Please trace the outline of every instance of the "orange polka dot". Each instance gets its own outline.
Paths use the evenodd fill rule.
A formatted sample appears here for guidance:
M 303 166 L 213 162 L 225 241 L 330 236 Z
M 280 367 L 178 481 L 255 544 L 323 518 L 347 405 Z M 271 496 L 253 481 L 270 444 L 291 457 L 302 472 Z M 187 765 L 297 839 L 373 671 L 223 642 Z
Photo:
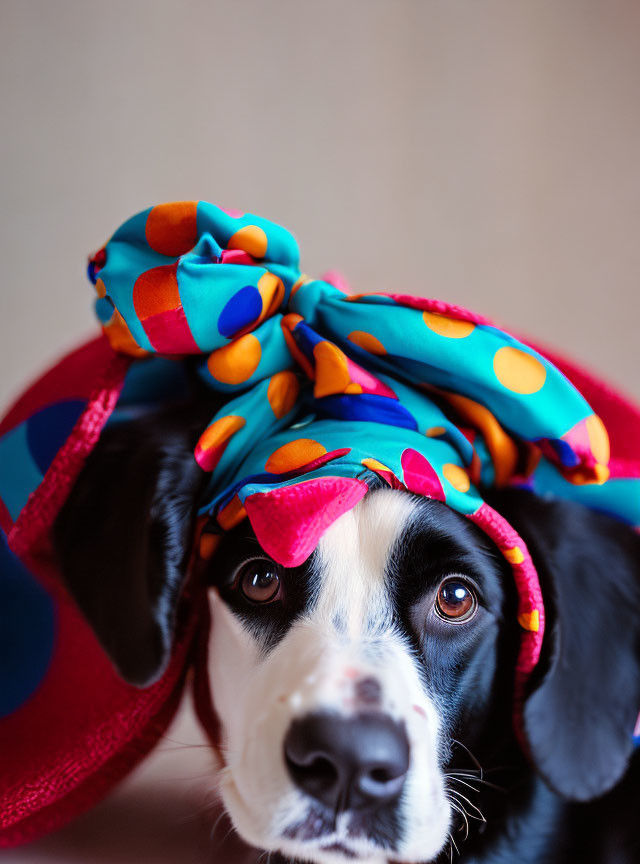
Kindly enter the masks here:
M 175 202 L 159 205 L 153 208 L 148 215 L 145 227 L 145 236 L 150 247 L 155 251 L 161 254 L 174 257 L 184 254 L 190 250 L 196 243 L 198 238 L 197 229 L 197 202 L 192 200 L 187 202 Z
M 111 346 L 115 351 L 135 357 L 142 357 L 149 356 L 149 352 L 138 345 L 130 331 L 126 322 L 119 311 L 115 310 L 113 315 L 109 323 L 103 326 L 103 331 L 107 337 Z
M 102 300 L 106 295 L 106 287 L 102 279 L 97 278 L 95 285 L 95 289 L 98 297 Z
M 387 352 L 384 346 L 379 339 L 371 334 L 364 331 L 355 330 L 350 333 L 347 338 L 352 342 L 364 350 L 372 354 L 379 356 L 385 355 Z
M 523 629 L 533 632 L 537 632 L 539 629 L 539 614 L 538 610 L 534 610 L 529 613 L 521 613 L 518 617 L 518 621 Z
M 498 380 L 506 389 L 519 394 L 530 395 L 539 391 L 545 383 L 547 371 L 542 362 L 532 355 L 520 349 L 508 346 L 499 349 L 494 356 L 493 363 L 494 371 Z
M 471 322 L 449 317 L 441 314 L 424 311 L 423 318 L 427 327 L 439 335 L 450 338 L 464 338 L 471 334 L 477 325 Z
M 228 439 L 240 429 L 244 427 L 246 422 L 244 418 L 238 415 L 227 415 L 213 422 L 202 434 L 198 442 L 198 446 L 204 450 L 210 450 L 218 446 Z
M 316 362 L 314 396 L 318 398 L 339 393 L 344 393 L 346 388 L 352 383 L 349 373 L 346 358 L 343 352 L 330 342 L 322 341 L 314 346 L 313 353 Z
M 386 472 L 391 472 L 391 469 L 379 461 L 375 459 L 371 458 L 364 458 L 361 463 L 366 467 L 375 472 L 381 471 Z
M 446 431 L 445 427 L 441 426 L 433 426 L 426 430 L 426 437 L 438 437 L 444 435 Z
M 181 306 L 177 277 L 177 264 L 164 265 L 144 271 L 135 282 L 133 289 L 133 302 L 136 313 L 141 322 L 158 314 L 177 309 Z
M 258 367 L 261 357 L 262 350 L 259 340 L 252 334 L 246 334 L 238 339 L 212 352 L 207 362 L 208 368 L 213 378 L 220 382 L 228 384 L 238 384 L 248 380 Z
M 228 243 L 227 249 L 240 249 L 255 258 L 263 258 L 266 254 L 268 242 L 266 234 L 262 228 L 254 225 L 250 225 L 241 228 L 233 234 Z
M 236 495 L 229 502 L 217 515 L 217 521 L 221 528 L 226 531 L 230 530 L 241 522 L 246 518 L 246 511 L 239 497 Z
M 452 463 L 445 463 L 442 468 L 442 472 L 447 481 L 457 490 L 464 493 L 468 491 L 470 487 L 470 479 L 466 471 L 461 467 Z
M 268 271 L 262 275 L 258 281 L 257 287 L 263 302 L 263 310 L 260 316 L 260 320 L 271 316 L 278 310 L 284 298 L 285 290 L 283 283 L 278 277 Z
M 363 389 L 361 385 L 357 383 L 351 383 L 345 388 L 344 392 L 345 394 L 354 395 L 359 395 L 363 393 Z
M 278 474 L 298 469 L 323 456 L 327 453 L 326 449 L 318 442 L 312 439 L 301 438 L 287 443 L 271 454 L 265 465 L 267 471 Z
M 525 560 L 524 555 L 521 549 L 517 546 L 511 548 L 503 550 L 503 554 L 505 558 L 509 563 L 514 564 L 521 564 Z
M 294 406 L 298 396 L 300 387 L 297 376 L 292 372 L 287 370 L 275 374 L 271 379 L 268 386 L 267 397 L 272 410 L 276 418 L 280 419 L 288 414 Z
M 609 437 L 605 425 L 598 415 L 594 414 L 586 419 L 587 432 L 591 448 L 597 462 L 607 466 L 610 458 L 610 448 Z

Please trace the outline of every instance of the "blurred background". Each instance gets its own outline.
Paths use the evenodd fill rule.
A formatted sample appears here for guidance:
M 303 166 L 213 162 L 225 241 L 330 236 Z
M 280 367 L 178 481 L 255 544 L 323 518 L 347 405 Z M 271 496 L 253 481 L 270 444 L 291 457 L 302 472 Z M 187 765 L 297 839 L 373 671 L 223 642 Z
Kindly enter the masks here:
M 637 319 L 640 308 L 640 105 L 640 4 L 635 0 L 440 0 L 228 0 L 108 0 L 0 0 L 1 172 L 0 403 L 61 351 L 93 331 L 92 290 L 84 275 L 85 261 L 127 217 L 151 204 L 178 199 L 203 199 L 276 219 L 297 234 L 306 273 L 340 268 L 357 291 L 404 291 L 458 302 L 561 347 L 639 396 Z
M 87 253 L 96 250 L 125 218 L 150 205 L 176 199 L 202 199 L 256 213 L 283 223 L 298 236 L 305 272 L 341 269 L 356 290 L 416 293 L 460 303 L 564 350 L 639 398 L 640 228 L 640 4 L 635 0 L 325 0 L 108 0 L 0 0 L 0 254 L 4 270 L 0 291 L 0 403 L 5 404 L 34 375 L 61 352 L 93 332 L 92 289 L 84 275 Z M 187 706 L 165 746 L 107 802 L 75 826 L 31 849 L 3 855 L 3 860 L 85 862 L 204 860 L 210 848 L 209 827 L 192 815 L 205 807 L 192 781 L 208 772 L 205 751 L 180 746 L 199 739 Z

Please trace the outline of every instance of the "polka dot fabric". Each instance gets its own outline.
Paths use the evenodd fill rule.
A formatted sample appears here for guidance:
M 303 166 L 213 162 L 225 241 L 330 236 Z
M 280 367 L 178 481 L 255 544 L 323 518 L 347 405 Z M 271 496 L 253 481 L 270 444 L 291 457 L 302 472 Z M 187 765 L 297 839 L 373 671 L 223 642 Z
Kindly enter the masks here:
M 204 527 L 196 546 L 204 558 L 214 553 L 218 535 L 248 516 L 263 547 L 277 560 L 292 567 L 306 559 L 327 527 L 366 494 L 372 479 L 444 502 L 486 530 L 511 567 L 519 596 L 518 620 L 523 632 L 515 685 L 515 723 L 518 731 L 525 685 L 538 659 L 546 622 L 537 575 L 523 540 L 482 498 L 483 487 L 513 485 L 578 501 L 640 527 L 640 410 L 562 358 L 556 361 L 479 316 L 446 303 L 398 294 L 350 294 L 340 276 L 311 279 L 300 270 L 298 246 L 289 231 L 256 215 L 227 211 L 201 201 L 169 203 L 149 208 L 124 223 L 88 264 L 103 336 L 66 357 L 30 388 L 0 423 L 0 603 L 22 661 L 7 669 L 0 664 L 0 745 L 5 783 L 0 792 L 0 847 L 23 842 L 62 824 L 96 801 L 152 747 L 176 708 L 195 642 L 206 644 L 205 605 L 186 595 L 169 670 L 158 683 L 142 691 L 121 683 L 67 595 L 51 561 L 50 526 L 106 422 L 120 423 L 182 392 L 186 384 L 185 355 L 193 355 L 202 382 L 227 396 L 223 409 L 203 429 L 193 456 L 210 480 L 199 509 Z
M 290 515 L 279 518 L 280 538 L 269 532 L 270 551 L 283 563 L 298 564 L 313 548 L 327 519 L 301 526 L 296 501 L 302 483 L 313 483 L 318 501 L 325 500 L 319 489 L 329 478 L 364 482 L 373 474 L 393 486 L 440 499 L 488 529 L 499 518 L 484 505 L 479 487 L 515 483 L 593 503 L 634 524 L 640 522 L 636 498 L 616 494 L 622 478 L 610 479 L 607 431 L 582 395 L 551 362 L 534 349 L 476 315 L 442 303 L 399 295 L 348 294 L 340 282 L 311 279 L 300 271 L 298 246 L 287 230 L 251 214 L 228 213 L 205 202 L 181 202 L 150 208 L 125 223 L 91 262 L 90 273 L 96 285 L 104 331 L 116 350 L 132 354 L 201 355 L 200 375 L 210 387 L 229 394 L 227 405 L 202 433 L 194 458 L 212 476 L 202 510 L 220 530 L 230 528 L 278 490 L 278 502 L 291 500 Z M 516 539 L 504 552 L 520 579 L 524 666 L 534 666 L 543 635 L 544 617 L 537 580 L 524 545 Z M 114 312 L 105 320 L 105 302 Z
M 329 523 L 360 498 L 373 474 L 392 486 L 441 500 L 482 526 L 496 541 L 513 569 L 520 594 L 518 617 L 523 630 L 518 692 L 539 656 L 544 629 L 544 612 L 537 577 L 524 543 L 481 499 L 482 486 L 517 484 L 583 501 L 634 524 L 640 524 L 640 495 L 632 499 L 622 483 L 637 485 L 637 480 L 610 479 L 608 432 L 583 396 L 548 358 L 485 319 L 448 304 L 400 295 L 349 294 L 339 280 L 311 279 L 300 271 L 298 246 L 289 231 L 251 214 L 231 214 L 205 202 L 178 202 L 148 209 L 117 230 L 91 266 L 100 303 L 110 303 L 114 316 L 102 325 L 115 348 L 132 354 L 201 355 L 200 374 L 209 387 L 228 394 L 228 402 L 203 432 L 194 455 L 200 467 L 212 476 L 200 513 L 209 518 L 209 530 L 227 530 L 248 515 L 262 543 L 279 562 L 295 567 L 309 555 Z
M 416 449 L 439 475 L 445 501 L 470 515 L 481 507 L 478 484 L 524 482 L 543 492 L 550 475 L 571 497 L 586 498 L 609 477 L 607 430 L 585 400 L 558 369 L 538 352 L 474 314 L 439 302 L 394 295 L 350 295 L 332 282 L 311 279 L 300 272 L 298 247 L 290 232 L 255 215 L 225 211 L 206 202 L 178 202 L 149 208 L 123 224 L 89 264 L 105 335 L 116 349 L 134 356 L 201 354 L 200 374 L 210 387 L 229 394 L 229 403 L 203 434 L 195 458 L 212 476 L 210 499 L 202 510 L 216 514 L 238 479 L 237 470 L 269 475 L 264 465 L 253 464 L 257 445 L 300 422 L 333 420 L 350 443 L 373 429 L 372 451 L 362 456 L 385 465 L 404 484 L 401 449 Z M 616 516 L 638 523 L 640 514 L 613 506 Z

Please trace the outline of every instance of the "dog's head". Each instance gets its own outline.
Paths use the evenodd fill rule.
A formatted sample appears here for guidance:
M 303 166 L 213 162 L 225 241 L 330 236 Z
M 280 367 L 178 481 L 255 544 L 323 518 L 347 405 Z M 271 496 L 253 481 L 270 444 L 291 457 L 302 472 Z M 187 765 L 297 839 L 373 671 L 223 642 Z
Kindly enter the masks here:
M 206 569 L 213 617 L 209 663 L 215 712 L 220 723 L 220 794 L 236 828 L 250 844 L 300 859 L 324 862 L 354 860 L 420 862 L 432 860 L 466 833 L 470 819 L 481 824 L 482 790 L 473 789 L 478 760 L 488 769 L 507 758 L 519 771 L 536 771 L 562 796 L 583 800 L 602 794 L 622 777 L 631 751 L 630 733 L 639 699 L 637 537 L 616 523 L 573 506 L 540 501 L 525 493 L 495 495 L 494 505 L 515 524 L 537 560 L 551 621 L 544 657 L 524 709 L 524 730 L 531 767 L 526 769 L 512 737 L 512 685 L 520 638 L 513 576 L 501 555 L 481 530 L 442 503 L 379 487 L 327 529 L 310 558 L 300 568 L 284 569 L 266 555 L 246 522 L 227 535 Z M 56 543 L 69 587 L 125 679 L 145 685 L 161 673 L 169 652 L 176 604 L 189 556 L 195 506 L 204 481 L 192 461 L 193 433 L 180 412 L 177 419 L 153 418 L 129 429 L 109 428 L 85 468 L 56 525 Z M 125 546 L 112 543 L 114 535 L 128 538 Z
M 513 629 L 501 626 L 513 611 L 501 560 L 477 528 L 442 504 L 395 491 L 375 490 L 328 529 L 312 556 L 300 567 L 288 570 L 268 559 L 245 524 L 229 535 L 211 567 L 213 624 L 209 662 L 215 703 L 222 727 L 222 798 L 239 831 L 255 845 L 317 860 L 394 858 L 409 861 L 430 860 L 443 848 L 455 826 L 456 785 L 445 775 L 457 737 L 468 726 L 485 727 L 496 697 L 508 704 L 508 685 L 498 697 L 497 667 L 515 652 Z

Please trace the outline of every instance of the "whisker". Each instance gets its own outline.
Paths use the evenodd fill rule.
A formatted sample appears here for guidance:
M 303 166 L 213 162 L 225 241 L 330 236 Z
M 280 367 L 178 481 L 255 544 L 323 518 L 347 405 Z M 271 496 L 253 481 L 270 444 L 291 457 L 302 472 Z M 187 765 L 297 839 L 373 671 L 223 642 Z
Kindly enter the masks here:
M 466 813 L 463 808 L 456 803 L 450 798 L 449 801 L 454 810 L 460 814 L 464 820 L 466 829 L 464 840 L 467 841 L 469 834 L 469 825 Z
M 212 829 L 210 833 L 210 843 L 213 843 L 216 832 L 221 822 L 226 816 L 226 813 L 223 809 L 220 814 L 216 820 Z
M 232 824 L 231 826 L 224 838 L 222 842 L 223 846 L 227 841 L 235 832 L 235 828 Z
M 472 816 L 474 815 L 465 810 L 470 818 L 475 818 L 486 823 L 486 819 L 478 807 L 471 802 L 468 798 L 456 790 L 450 790 L 451 794 L 455 795 L 458 803 L 464 808 L 464 807 L 458 799 L 464 800 L 472 810 L 476 811 L 479 815 L 478 817 Z
M 451 771 L 446 771 L 444 775 L 453 779 L 459 777 L 463 777 L 498 791 L 506 793 L 509 791 L 506 787 L 501 786 L 486 780 L 469 771 L 458 771 L 455 770 Z M 491 769 L 489 773 L 495 773 L 498 769 Z
M 455 782 L 465 786 L 477 793 L 481 791 L 475 786 L 474 786 L 468 782 L 457 777 L 448 777 L 453 782 Z
M 456 744 L 463 748 L 467 753 L 475 765 L 477 769 L 480 773 L 480 777 L 482 780 L 484 773 L 483 769 L 480 763 L 471 751 L 461 742 L 456 739 L 451 738 L 452 743 Z

